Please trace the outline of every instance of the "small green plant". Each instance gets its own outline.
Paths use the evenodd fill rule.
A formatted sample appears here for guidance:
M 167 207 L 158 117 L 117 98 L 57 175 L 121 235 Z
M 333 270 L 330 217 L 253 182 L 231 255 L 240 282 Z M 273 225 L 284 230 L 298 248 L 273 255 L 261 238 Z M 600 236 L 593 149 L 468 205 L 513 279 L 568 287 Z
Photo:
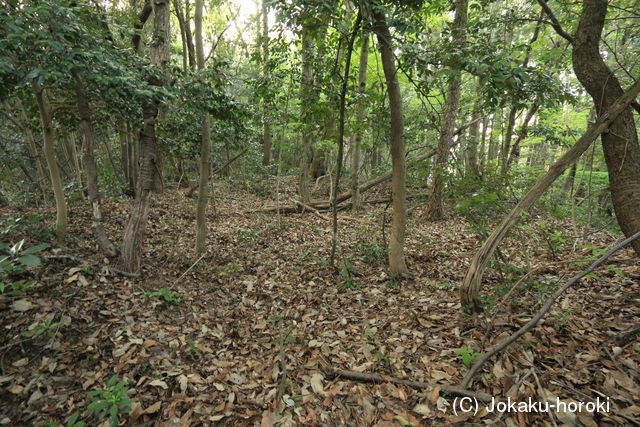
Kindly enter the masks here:
M 376 353 L 376 357 L 378 360 L 378 362 L 386 368 L 390 368 L 391 366 L 391 362 L 388 356 L 384 355 L 379 349 Z
M 371 329 L 367 328 L 369 329 L 365 329 L 363 333 L 363 339 L 371 343 L 375 342 L 376 332 L 377 334 L 377 329 Z
M 200 355 L 201 351 L 200 348 L 197 347 L 197 343 L 190 338 L 189 339 L 187 336 L 186 341 L 189 347 L 189 353 L 190 351 L 191 355 L 196 356 Z
M 51 339 L 56 333 L 62 324 L 62 322 L 53 322 L 54 314 L 50 314 L 45 320 L 40 322 L 36 322 L 30 325 L 27 329 L 27 331 L 22 334 L 24 338 L 31 340 L 35 340 L 39 338 L 44 338 Z
M 566 309 L 562 309 L 562 311 L 558 313 L 551 317 L 551 321 L 553 322 L 554 329 L 559 332 L 565 330 L 568 325 L 569 325 L 570 321 L 570 314 L 576 312 L 576 309 L 572 308 L 568 308 Z
M 42 226 L 45 218 L 41 215 L 38 214 L 28 215 L 28 216 L 9 219 L 1 224 L 0 233 L 4 235 L 11 233 L 23 233 L 28 235 L 37 240 L 45 240 L 54 238 L 55 234 L 52 230 Z
M 268 322 L 273 325 L 280 321 L 281 317 L 279 314 L 273 314 L 268 318 Z
M 27 281 L 15 280 L 25 273 L 25 268 L 37 266 L 41 263 L 41 259 L 34 254 L 39 252 L 49 247 L 49 244 L 42 244 L 23 249 L 25 241 L 24 239 L 11 246 L 4 242 L 0 242 L 0 251 L 6 251 L 7 255 L 0 255 L 0 294 L 6 294 L 10 296 L 17 296 L 21 295 L 30 287 L 32 283 Z
M 79 418 L 79 412 L 75 412 L 66 420 L 65 427 L 85 427 L 86 423 L 84 421 L 80 421 Z
M 182 301 L 175 292 L 163 288 L 154 292 L 150 292 L 146 291 L 143 293 L 143 297 L 155 297 L 163 299 L 165 302 L 174 303 L 179 303 Z
M 234 233 L 237 239 L 238 243 L 250 242 L 259 236 L 258 232 L 249 228 L 239 228 L 234 231 Z
M 388 248 L 384 247 L 373 241 L 367 240 L 359 240 L 356 244 L 356 248 L 358 251 L 358 258 L 365 262 L 369 264 L 375 264 L 379 263 L 384 262 L 388 253 Z
M 67 419 L 64 425 L 61 424 L 57 422 L 52 421 L 48 421 L 47 423 L 47 427 L 85 427 L 86 425 L 85 421 L 80 421 L 79 418 L 80 414 L 76 411 Z
M 356 288 L 361 285 L 356 281 L 354 276 L 357 272 L 354 266 L 347 261 L 345 261 L 341 266 L 338 279 L 338 283 L 343 287 L 348 289 L 352 289 Z
M 315 254 L 315 253 L 308 249 L 304 249 L 301 253 L 299 257 L 300 261 L 304 263 L 307 267 L 313 263 L 317 264 L 317 266 L 324 269 L 329 266 L 329 259 L 325 256 L 319 256 Z
M 119 418 L 120 414 L 127 414 L 131 412 L 132 408 L 132 402 L 128 395 L 128 390 L 124 381 L 119 381 L 118 375 L 114 375 L 106 382 L 106 389 L 92 391 L 87 395 L 91 401 L 86 409 L 89 415 L 95 417 L 98 421 L 103 421 L 107 419 L 112 427 L 117 427 L 119 424 Z
M 456 350 L 456 354 L 458 354 L 461 358 L 461 360 L 465 367 L 470 368 L 478 357 L 481 355 L 470 348 L 464 348 Z
M 241 266 L 239 264 L 235 263 L 230 263 L 223 265 L 219 265 L 213 266 L 213 269 L 217 272 L 222 275 L 231 275 L 241 270 Z

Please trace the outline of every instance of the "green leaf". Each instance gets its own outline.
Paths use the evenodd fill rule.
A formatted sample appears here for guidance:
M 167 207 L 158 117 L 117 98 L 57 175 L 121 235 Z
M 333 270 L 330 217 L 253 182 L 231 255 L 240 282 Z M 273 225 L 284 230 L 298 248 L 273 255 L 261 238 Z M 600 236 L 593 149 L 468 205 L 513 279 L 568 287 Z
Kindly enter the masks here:
M 45 243 L 43 244 L 42 244 L 30 247 L 21 252 L 23 253 L 21 254 L 26 255 L 36 253 L 41 251 L 49 247 L 50 245 Z
M 31 266 L 31 267 L 39 265 L 41 261 L 39 257 L 32 255 L 23 255 L 18 258 L 18 262 L 26 266 Z

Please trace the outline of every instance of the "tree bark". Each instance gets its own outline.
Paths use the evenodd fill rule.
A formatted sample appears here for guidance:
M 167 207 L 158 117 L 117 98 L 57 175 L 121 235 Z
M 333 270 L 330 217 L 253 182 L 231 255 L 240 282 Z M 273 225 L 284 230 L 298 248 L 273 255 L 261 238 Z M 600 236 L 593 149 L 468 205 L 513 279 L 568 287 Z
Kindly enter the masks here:
M 209 113 L 204 111 L 201 126 L 200 174 L 196 218 L 196 252 L 200 254 L 205 250 L 207 231 L 206 211 L 209 193 L 208 186 L 211 169 L 211 147 L 209 123 Z M 205 58 L 203 42 L 203 6 L 204 0 L 196 0 L 195 5 L 195 39 L 197 66 L 199 70 L 205 69 Z
M 56 206 L 56 236 L 59 241 L 63 241 L 67 234 L 68 216 L 66 203 L 62 185 L 62 181 L 54 151 L 54 139 L 51 107 L 45 91 L 36 80 L 32 80 L 32 86 L 40 116 L 42 128 L 44 153 L 50 175 L 51 182 L 53 189 Z
M 330 262 L 333 266 L 337 247 L 338 233 L 338 225 L 336 197 L 338 193 L 344 154 L 345 111 L 348 85 L 352 54 L 356 35 L 362 19 L 361 15 L 359 12 L 349 39 L 346 54 L 344 75 L 342 77 L 342 84 L 339 103 L 339 112 L 338 135 L 337 140 L 338 146 L 338 150 L 336 162 L 336 175 L 334 183 L 334 187 L 332 193 L 332 243 L 330 257 Z
M 400 87 L 397 77 L 397 73 L 392 45 L 392 38 L 387 24 L 385 15 L 379 3 L 373 5 L 372 12 L 374 21 L 373 30 L 377 36 L 386 84 L 390 110 L 391 141 L 390 148 L 392 164 L 392 200 L 393 214 L 389 247 L 389 267 L 391 275 L 402 276 L 408 273 L 404 255 L 404 242 L 405 238 L 407 210 L 406 205 L 406 170 L 403 109 Z
M 269 82 L 269 41 L 268 10 L 266 2 L 268 0 L 262 0 L 261 3 L 262 25 L 261 43 L 262 51 L 263 79 L 265 83 Z M 272 143 L 271 138 L 271 132 L 269 112 L 269 104 L 266 96 L 263 100 L 262 110 L 263 138 L 263 157 L 262 162 L 264 166 L 268 166 L 271 162 L 271 147 Z
M 471 119 L 472 123 L 469 128 L 469 138 L 466 145 L 464 155 L 465 153 L 466 167 L 466 175 L 477 179 L 481 179 L 480 169 L 478 163 L 478 149 L 480 137 L 480 120 L 479 101 L 475 101 Z
M 632 110 L 629 106 L 612 122 L 608 131 L 602 134 L 602 144 L 607 166 L 613 205 L 618 223 L 625 236 L 630 236 L 640 229 L 640 147 Z M 605 22 L 608 1 L 604 0 L 584 0 L 582 12 L 574 39 L 574 45 L 572 59 L 575 74 L 592 98 L 599 117 L 612 106 L 623 93 L 620 82 L 602 58 L 598 47 Z M 633 243 L 634 251 L 640 256 L 640 240 Z
M 352 209 L 357 211 L 361 209 L 359 193 L 359 177 L 361 158 L 361 148 L 365 125 L 366 110 L 364 97 L 365 95 L 367 72 L 368 60 L 369 34 L 367 30 L 362 30 L 362 42 L 359 63 L 358 92 L 359 96 L 356 108 L 356 128 L 353 140 L 352 155 L 351 186 L 352 200 Z
M 551 165 L 547 173 L 540 177 L 534 185 L 503 220 L 499 226 L 494 230 L 474 256 L 460 289 L 461 304 L 471 309 L 476 310 L 480 308 L 477 298 L 480 290 L 482 275 L 491 257 L 506 234 L 518 221 L 522 212 L 528 210 L 563 172 L 584 153 L 587 149 L 614 121 L 622 112 L 627 110 L 630 103 L 640 92 L 640 79 L 605 111 L 599 117 L 596 123 L 577 141 L 575 145 Z
M 131 272 L 139 271 L 151 194 L 154 187 L 154 178 L 158 170 L 158 158 L 155 126 L 158 113 L 158 105 L 156 101 L 148 98 L 143 107 L 143 126 L 140 132 L 139 143 L 139 164 L 135 198 L 131 210 L 130 217 L 124 232 L 122 252 L 121 257 L 124 270 Z M 168 0 L 154 0 L 154 40 L 151 47 L 151 62 L 161 68 L 165 68 L 169 60 L 170 25 Z M 155 79 L 149 83 L 158 86 L 163 85 L 161 81 Z
M 454 137 L 455 129 L 455 124 L 458 110 L 461 88 L 461 73 L 457 65 L 450 77 L 447 90 L 442 121 L 440 128 L 438 147 L 438 152 L 433 173 L 433 180 L 432 195 L 427 203 L 426 212 L 427 218 L 431 220 L 438 220 L 442 219 L 444 215 L 443 208 L 443 197 L 446 168 L 449 156 L 449 151 Z M 453 45 L 457 47 L 461 47 L 465 44 L 468 3 L 468 0 L 456 0 L 455 5 L 456 10 L 453 27 Z
M 21 100 L 17 104 L 19 112 L 19 117 L 20 127 L 24 134 L 28 151 L 35 161 L 38 178 L 38 183 L 42 193 L 44 203 L 46 204 L 48 200 L 49 190 L 46 184 L 50 184 L 49 173 L 39 153 L 35 138 L 29 126 L 29 120 L 27 116 L 25 108 Z
M 313 75 L 313 43 L 311 37 L 311 27 L 307 24 L 303 24 L 302 33 L 301 61 L 302 73 L 302 78 L 300 90 L 300 109 L 302 125 L 301 148 L 299 167 L 299 188 L 298 190 L 300 198 L 303 203 L 308 203 L 310 199 L 311 166 L 313 159 L 313 150 L 311 137 L 313 132 L 313 127 L 311 109 L 311 105 L 314 78 Z
M 91 119 L 91 112 L 88 98 L 78 70 L 73 68 L 71 72 L 74 80 L 74 84 L 76 99 L 76 103 L 80 120 L 79 126 L 84 138 L 84 152 L 83 159 L 87 177 L 87 189 L 89 201 L 92 207 L 92 229 L 97 242 L 99 246 L 107 255 L 112 256 L 117 255 L 117 251 L 108 238 L 102 227 L 101 202 L 98 186 L 97 169 L 94 155 L 95 139 L 95 133 Z
M 535 104 L 528 110 L 526 114 L 523 122 L 519 131 L 515 143 L 511 146 L 509 158 L 508 156 L 505 173 L 515 161 L 516 165 L 520 156 L 521 147 L 521 143 L 523 139 L 527 136 L 529 124 L 531 120 L 541 105 Z

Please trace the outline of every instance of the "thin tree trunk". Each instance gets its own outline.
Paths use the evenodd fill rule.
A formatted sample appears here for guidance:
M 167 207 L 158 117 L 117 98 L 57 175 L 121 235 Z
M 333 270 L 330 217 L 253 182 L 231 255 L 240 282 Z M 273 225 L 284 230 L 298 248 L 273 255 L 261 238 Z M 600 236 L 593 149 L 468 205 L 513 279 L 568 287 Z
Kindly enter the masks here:
M 448 85 L 442 121 L 440 128 L 438 147 L 438 152 L 435 163 L 432 194 L 427 204 L 426 211 L 427 218 L 431 220 L 438 220 L 442 219 L 444 215 L 443 208 L 443 197 L 446 169 L 449 156 L 449 151 L 453 141 L 455 129 L 455 124 L 458 110 L 461 87 L 461 73 L 459 69 L 454 69 L 450 79 Z M 454 19 L 453 44 L 458 47 L 462 47 L 465 43 L 467 18 L 468 0 L 456 0 L 455 5 L 456 10 Z
M 472 123 L 469 128 L 469 138 L 467 142 L 464 154 L 465 154 L 466 164 L 466 175 L 478 179 L 481 177 L 478 162 L 478 149 L 480 137 L 480 118 L 479 101 L 475 101 L 471 119 Z
M 22 101 L 17 103 L 20 118 L 21 128 L 24 134 L 28 151 L 35 161 L 38 178 L 38 183 L 42 193 L 44 203 L 46 204 L 48 200 L 49 190 L 48 184 L 50 183 L 49 173 L 41 158 L 35 138 L 29 126 L 29 121 Z
M 408 273 L 404 255 L 404 244 L 407 212 L 406 203 L 406 171 L 403 110 L 400 86 L 398 81 L 391 36 L 384 13 L 380 7 L 380 3 L 371 6 L 374 20 L 373 28 L 378 40 L 382 64 L 385 77 L 389 101 L 391 125 L 391 141 L 390 148 L 392 164 L 392 200 L 393 214 L 390 241 L 389 264 L 390 274 L 398 276 L 402 276 Z
M 66 203 L 62 185 L 62 181 L 54 151 L 54 142 L 52 116 L 51 109 L 47 95 L 44 90 L 36 80 L 32 80 L 32 86 L 41 119 L 44 147 L 44 153 L 48 167 L 56 204 L 56 236 L 58 240 L 63 241 L 67 235 L 68 216 Z
M 266 0 L 262 0 L 261 3 L 262 23 L 261 46 L 262 47 L 263 77 L 265 83 L 269 81 L 269 41 L 268 10 Z M 269 104 L 266 96 L 263 100 L 262 110 L 263 134 L 263 157 L 262 162 L 264 166 L 268 166 L 271 162 L 271 132 L 269 112 Z
M 362 42 L 359 63 L 358 92 L 359 98 L 356 107 L 356 128 L 353 140 L 352 155 L 351 186 L 352 198 L 352 209 L 358 211 L 361 207 L 359 192 L 359 176 L 361 160 L 361 148 L 365 125 L 366 109 L 364 96 L 365 96 L 367 72 L 368 60 L 369 34 L 367 30 L 362 30 Z
M 547 173 L 540 177 L 534 185 L 503 220 L 499 226 L 494 230 L 474 256 L 460 289 L 461 305 L 476 310 L 480 308 L 477 298 L 479 293 L 483 273 L 491 257 L 506 234 L 519 220 L 522 212 L 528 210 L 563 172 L 584 153 L 587 149 L 614 121 L 621 113 L 625 111 L 630 103 L 640 92 L 640 79 L 631 88 L 605 111 L 601 113 L 596 123 L 577 141 L 575 145 L 551 165 Z
M 344 74 L 342 78 L 342 84 L 340 96 L 339 111 L 338 136 L 338 152 L 336 162 L 336 177 L 332 194 L 332 243 L 330 257 L 331 264 L 334 265 L 335 256 L 337 247 L 338 229 L 337 208 L 336 197 L 338 193 L 341 174 L 344 151 L 345 112 L 346 100 L 352 53 L 356 35 L 362 18 L 359 12 L 352 32 L 350 36 L 346 53 L 346 60 Z
M 209 123 L 209 113 L 204 111 L 201 126 L 200 174 L 196 218 L 196 252 L 200 253 L 204 252 L 206 246 L 207 228 L 206 214 L 209 191 L 208 186 L 211 169 L 211 147 Z M 204 0 L 196 0 L 195 5 L 195 38 L 197 67 L 202 71 L 205 67 L 205 58 L 203 42 L 203 14 Z
M 527 136 L 529 124 L 531 120 L 541 105 L 535 104 L 528 110 L 525 116 L 524 120 L 518 133 L 517 139 L 512 146 L 509 157 L 507 161 L 506 169 L 505 171 L 509 169 L 511 165 L 515 162 L 517 165 L 520 155 L 521 147 L 521 143 L 523 139 Z
M 301 137 L 301 149 L 299 167 L 299 188 L 298 190 L 300 198 L 303 203 L 308 203 L 310 199 L 311 166 L 313 161 L 313 153 L 312 146 L 313 118 L 310 109 L 311 105 L 314 78 L 313 75 L 313 43 L 311 37 L 311 30 L 308 24 L 304 24 L 302 30 L 302 46 L 301 57 L 302 77 L 300 91 L 300 110 L 303 131 Z
M 113 256 L 117 255 L 117 251 L 106 235 L 102 226 L 101 204 L 98 186 L 97 169 L 94 155 L 95 139 L 95 133 L 91 119 L 91 112 L 88 98 L 78 70 L 72 69 L 71 73 L 73 77 L 75 86 L 76 103 L 80 120 L 79 126 L 84 138 L 84 154 L 83 158 L 87 176 L 87 189 L 89 201 L 92 207 L 92 229 L 99 247 L 109 256 Z

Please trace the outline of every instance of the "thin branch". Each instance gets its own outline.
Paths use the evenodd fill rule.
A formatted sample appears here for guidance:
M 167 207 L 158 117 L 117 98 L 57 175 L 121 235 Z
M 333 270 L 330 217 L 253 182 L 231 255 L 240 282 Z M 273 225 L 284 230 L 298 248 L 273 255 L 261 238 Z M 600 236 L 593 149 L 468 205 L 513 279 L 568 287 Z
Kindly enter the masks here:
M 571 35 L 564 31 L 561 25 L 550 8 L 545 0 L 537 0 L 540 5 L 547 15 L 551 21 L 552 26 L 559 35 L 569 41 L 572 45 L 575 44 L 575 40 Z

